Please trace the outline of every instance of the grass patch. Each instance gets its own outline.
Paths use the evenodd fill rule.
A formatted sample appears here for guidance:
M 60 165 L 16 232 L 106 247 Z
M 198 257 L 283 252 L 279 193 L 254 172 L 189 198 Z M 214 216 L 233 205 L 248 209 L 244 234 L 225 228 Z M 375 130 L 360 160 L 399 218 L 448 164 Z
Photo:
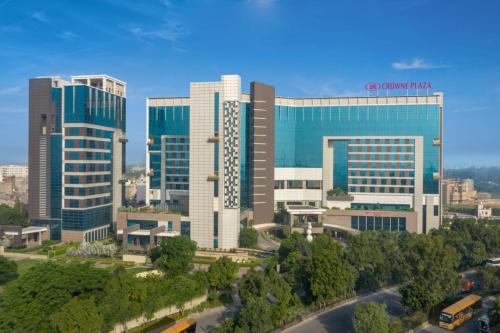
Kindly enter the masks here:
M 97 264 L 110 265 L 120 265 L 130 267 L 134 266 L 134 263 L 129 261 L 124 261 L 115 259 L 107 258 L 88 258 L 84 257 L 66 256 L 61 256 L 54 258 L 54 259 L 58 261 L 65 262 L 75 261 L 83 263 L 86 262 Z
M 15 261 L 17 265 L 18 269 L 18 272 L 20 276 L 25 274 L 30 268 L 35 266 L 36 265 L 41 264 L 46 262 L 44 261 L 29 259 L 21 259 L 23 260 L 19 260 Z
M 261 264 L 261 260 L 256 258 L 249 258 L 246 262 L 242 263 L 238 263 L 238 266 L 241 267 L 255 267 Z
M 213 263 L 218 259 L 211 257 L 195 257 L 192 261 L 192 263 L 197 264 L 209 264 Z

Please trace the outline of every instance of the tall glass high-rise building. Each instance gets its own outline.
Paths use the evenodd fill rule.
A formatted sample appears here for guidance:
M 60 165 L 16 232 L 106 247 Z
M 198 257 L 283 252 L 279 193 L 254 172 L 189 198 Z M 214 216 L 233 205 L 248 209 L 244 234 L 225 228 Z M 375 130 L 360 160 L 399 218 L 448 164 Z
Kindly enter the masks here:
M 124 82 L 105 75 L 91 75 L 87 76 L 73 76 L 70 83 L 57 77 L 42 77 L 29 80 L 29 219 L 36 225 L 50 225 L 51 237 L 65 241 L 92 241 L 107 236 L 113 223 L 117 207 L 122 205 L 124 187 L 122 175 L 125 171 L 125 162 L 126 86 Z
M 322 223 L 338 226 L 347 230 L 406 230 L 420 233 L 438 227 L 440 222 L 440 176 L 442 172 L 442 123 L 443 95 L 438 93 L 422 96 L 376 96 L 309 98 L 276 97 L 274 87 L 252 81 L 249 94 L 242 92 L 239 75 L 224 75 L 219 82 L 191 83 L 189 97 L 171 97 L 151 98 L 147 100 L 147 157 L 148 181 L 147 200 L 149 204 L 183 205 L 190 223 L 191 237 L 202 247 L 232 248 L 237 246 L 241 208 L 251 208 L 255 224 L 272 223 L 275 211 L 288 210 L 290 214 L 322 211 Z

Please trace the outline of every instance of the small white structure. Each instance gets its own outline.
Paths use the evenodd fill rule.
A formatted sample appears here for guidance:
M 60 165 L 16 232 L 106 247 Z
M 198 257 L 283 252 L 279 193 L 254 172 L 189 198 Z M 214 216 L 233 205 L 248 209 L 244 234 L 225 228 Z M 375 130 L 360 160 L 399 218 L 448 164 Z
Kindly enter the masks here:
M 312 226 L 310 222 L 309 221 L 306 233 L 307 234 L 306 239 L 308 242 L 312 242 L 313 239 L 312 234 Z
M 477 218 L 488 218 L 492 216 L 492 208 L 487 208 L 482 204 L 484 203 L 480 202 L 477 207 Z

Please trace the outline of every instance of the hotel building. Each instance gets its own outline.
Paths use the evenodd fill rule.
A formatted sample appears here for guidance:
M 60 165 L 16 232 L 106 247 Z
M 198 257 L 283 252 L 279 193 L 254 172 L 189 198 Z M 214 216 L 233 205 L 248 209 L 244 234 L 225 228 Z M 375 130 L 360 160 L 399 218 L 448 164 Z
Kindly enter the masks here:
M 114 221 L 117 209 L 123 204 L 124 181 L 122 176 L 125 171 L 126 86 L 124 82 L 105 75 L 90 75 L 86 76 L 73 76 L 70 83 L 57 77 L 41 77 L 29 80 L 29 194 L 28 215 L 33 225 L 50 226 L 50 239 L 60 239 L 64 241 L 93 241 L 107 236 Z
M 146 166 L 148 170 L 146 202 L 153 205 L 175 206 L 186 212 L 183 219 L 190 222 L 190 234 L 200 247 L 233 248 L 238 246 L 240 211 L 246 208 L 253 210 L 254 224 L 272 223 L 275 211 L 286 210 L 293 214 L 306 209 L 338 208 L 338 212 L 330 210 L 323 214 L 322 221 L 349 229 L 366 230 L 405 230 L 423 233 L 440 225 L 440 182 L 442 171 L 442 126 L 443 96 L 440 92 L 422 96 L 376 96 L 309 98 L 277 97 L 273 86 L 255 82 L 250 83 L 250 93 L 242 93 L 240 76 L 224 74 L 219 82 L 191 82 L 189 97 L 147 98 L 147 143 Z M 339 195 L 331 195 L 334 189 Z

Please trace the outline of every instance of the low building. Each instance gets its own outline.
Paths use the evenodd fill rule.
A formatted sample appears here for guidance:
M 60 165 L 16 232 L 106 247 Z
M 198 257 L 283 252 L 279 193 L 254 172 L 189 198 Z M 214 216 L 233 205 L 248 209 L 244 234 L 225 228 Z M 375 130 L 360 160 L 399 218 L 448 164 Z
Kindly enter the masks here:
M 20 177 L 24 177 L 24 178 L 28 177 L 28 166 L 24 165 L 0 165 L 0 182 L 1 182 L 6 178 L 11 176 Z
M 0 241 L 8 240 L 11 247 L 30 247 L 37 246 L 41 245 L 43 240 L 47 240 L 51 237 L 49 237 L 48 227 L 37 227 L 33 226 L 22 228 L 24 227 L 13 225 L 0 225 Z
M 488 208 L 481 202 L 480 202 L 477 207 L 477 215 L 476 213 L 477 218 L 490 218 L 492 215 L 492 208 Z
M 343 210 L 335 209 L 326 211 L 321 217 L 323 226 L 331 225 L 334 226 L 339 226 L 346 229 L 352 229 L 362 231 L 380 230 L 389 231 L 399 231 L 418 232 L 418 226 L 417 213 L 413 211 L 400 211 L 378 210 L 363 210 L 351 209 Z
M 127 251 L 138 252 L 145 252 L 151 247 L 159 244 L 163 238 L 178 236 L 182 234 L 190 236 L 190 224 L 186 217 L 179 214 L 168 212 L 144 212 L 120 211 L 117 215 L 117 219 L 116 230 L 118 238 L 122 240 L 123 249 Z
M 443 181 L 442 186 L 442 200 L 444 204 L 458 204 L 475 200 L 477 196 L 477 192 L 474 188 L 474 180 L 470 179 L 462 179 L 464 180 L 456 179 L 449 179 Z

